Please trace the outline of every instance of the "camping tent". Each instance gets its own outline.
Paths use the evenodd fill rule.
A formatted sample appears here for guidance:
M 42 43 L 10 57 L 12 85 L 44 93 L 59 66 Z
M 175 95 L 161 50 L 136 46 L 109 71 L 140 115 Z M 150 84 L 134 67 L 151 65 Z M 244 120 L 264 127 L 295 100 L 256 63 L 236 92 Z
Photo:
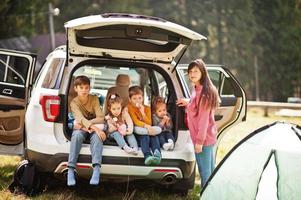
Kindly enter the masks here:
M 218 165 L 209 179 L 202 192 L 201 197 L 202 200 L 213 199 L 221 200 L 225 199 L 238 200 L 259 199 L 257 200 L 292 199 L 301 199 L 301 127 L 283 122 L 275 122 L 275 123 L 265 126 L 253 132 L 235 146 Z

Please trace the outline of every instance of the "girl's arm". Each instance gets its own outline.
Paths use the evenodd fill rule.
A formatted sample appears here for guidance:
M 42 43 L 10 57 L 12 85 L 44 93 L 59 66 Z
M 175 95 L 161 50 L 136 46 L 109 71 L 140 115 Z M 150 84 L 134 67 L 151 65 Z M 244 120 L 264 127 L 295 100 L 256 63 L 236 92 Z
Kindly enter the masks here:
M 129 135 L 133 133 L 133 122 L 127 110 L 128 109 L 124 109 L 122 112 L 122 117 L 124 120 L 126 124 L 127 128 L 126 135 Z
M 195 120 L 199 121 L 198 122 L 199 131 L 198 132 L 196 138 L 196 143 L 202 145 L 203 145 L 206 138 L 208 126 L 209 124 L 209 120 L 211 112 L 209 109 L 206 109 L 201 106 L 200 107 L 198 116 Z

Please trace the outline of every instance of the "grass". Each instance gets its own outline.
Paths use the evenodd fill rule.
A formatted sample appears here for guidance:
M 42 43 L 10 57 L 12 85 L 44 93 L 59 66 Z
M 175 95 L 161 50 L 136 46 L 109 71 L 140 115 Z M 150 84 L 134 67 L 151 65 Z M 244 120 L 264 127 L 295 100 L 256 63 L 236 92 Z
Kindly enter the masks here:
M 34 199 L 38 200 L 53 199 L 57 200 L 98 199 L 108 199 L 112 200 L 117 199 L 130 199 L 155 200 L 159 199 L 172 200 L 178 200 L 182 199 L 193 200 L 199 199 L 198 194 L 200 190 L 199 186 L 200 182 L 199 176 L 197 175 L 195 187 L 192 191 L 190 191 L 187 197 L 182 197 L 176 194 L 172 194 L 154 187 L 156 184 L 146 185 L 139 183 L 131 183 L 128 185 L 125 183 L 113 183 L 101 184 L 101 186 L 97 188 L 92 188 L 88 186 L 88 182 L 84 181 L 77 188 L 69 189 L 66 185 L 64 181 L 56 181 L 50 185 L 48 189 L 43 194 L 30 198 L 23 195 L 13 195 L 6 189 L 13 178 L 14 170 L 21 159 L 20 157 L 0 156 L 0 200 L 8 200 L 12 199 L 17 200 Z M 301 121 L 300 118 L 279 117 L 272 114 L 268 117 L 263 117 L 263 111 L 254 109 L 249 111 L 248 112 L 247 122 L 243 122 L 229 130 L 228 134 L 223 139 L 218 150 L 217 161 L 219 162 L 232 147 L 243 138 L 258 128 L 276 121 L 289 121 L 289 122 L 301 125 Z

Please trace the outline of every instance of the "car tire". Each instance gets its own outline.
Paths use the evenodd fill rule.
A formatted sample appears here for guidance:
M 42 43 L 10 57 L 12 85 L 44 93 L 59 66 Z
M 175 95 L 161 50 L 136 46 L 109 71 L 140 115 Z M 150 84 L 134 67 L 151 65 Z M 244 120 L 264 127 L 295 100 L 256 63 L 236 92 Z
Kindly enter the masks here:
M 170 189 L 174 192 L 175 192 L 182 196 L 187 196 L 189 191 L 189 190 L 194 188 L 195 180 L 195 176 L 196 172 L 195 171 L 195 166 L 194 169 L 190 177 L 186 179 L 181 180 L 176 183 L 173 185 L 172 185 Z

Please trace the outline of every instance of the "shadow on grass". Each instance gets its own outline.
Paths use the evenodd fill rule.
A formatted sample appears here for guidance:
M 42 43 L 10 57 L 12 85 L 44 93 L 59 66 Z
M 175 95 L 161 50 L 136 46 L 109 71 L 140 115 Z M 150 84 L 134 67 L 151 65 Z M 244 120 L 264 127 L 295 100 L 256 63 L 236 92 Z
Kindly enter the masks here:
M 163 189 L 158 187 L 158 184 L 146 182 L 138 181 L 126 183 L 107 182 L 101 183 L 99 187 L 94 187 L 90 186 L 88 180 L 81 180 L 75 187 L 71 188 L 66 186 L 66 182 L 54 179 L 53 179 L 45 192 L 38 196 L 34 197 L 34 199 L 60 199 L 64 200 L 83 199 L 92 199 L 113 200 L 117 199 L 130 200 L 138 199 L 147 200 L 158 200 L 162 199 L 169 200 L 178 200 L 183 199 L 192 200 L 199 199 L 199 196 L 197 196 L 199 189 L 197 186 L 195 189 L 188 193 L 185 197 L 170 191 L 167 188 Z

